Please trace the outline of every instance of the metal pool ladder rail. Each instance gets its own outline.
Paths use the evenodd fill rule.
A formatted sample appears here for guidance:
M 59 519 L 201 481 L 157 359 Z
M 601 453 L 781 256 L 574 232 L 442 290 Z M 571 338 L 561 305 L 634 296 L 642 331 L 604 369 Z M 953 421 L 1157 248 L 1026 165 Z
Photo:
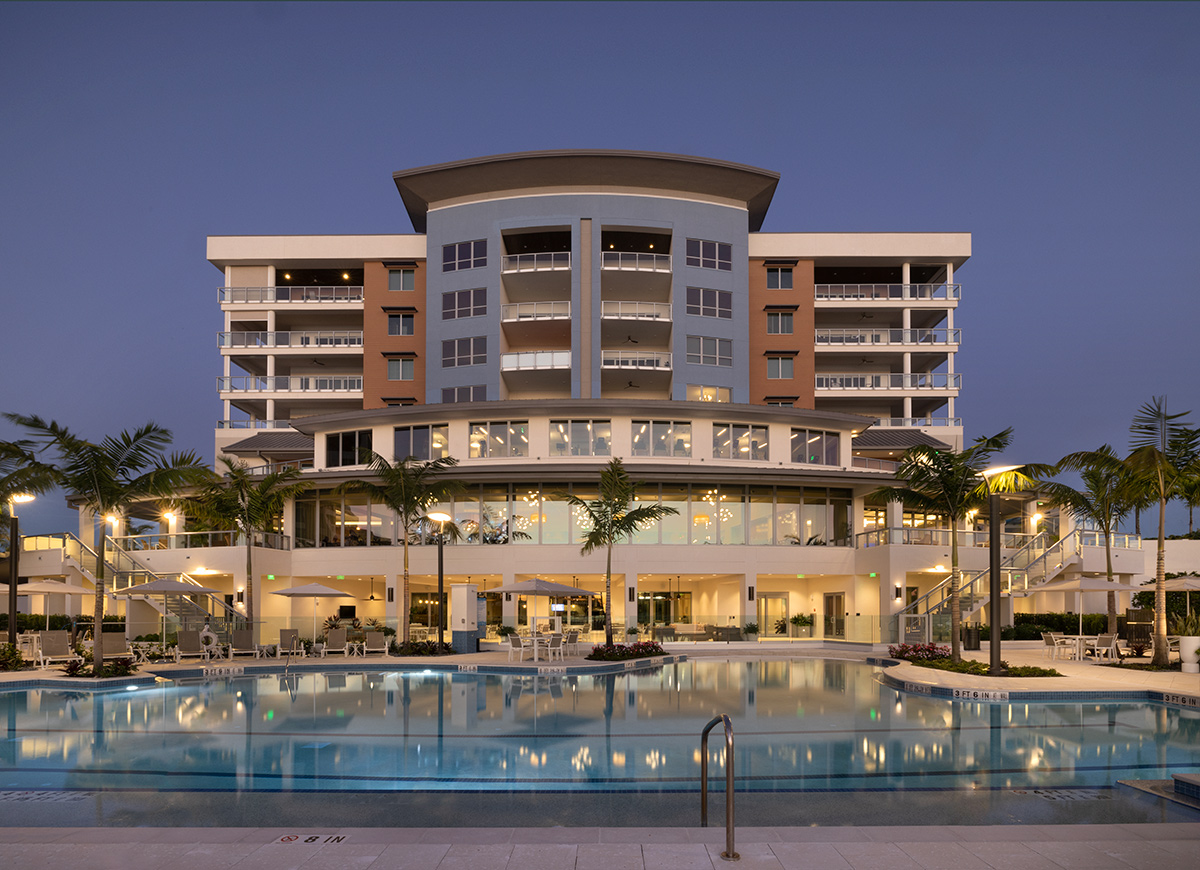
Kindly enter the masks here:
M 729 715 L 722 714 L 713 718 L 704 728 L 701 735 L 701 803 L 702 827 L 708 827 L 708 754 L 707 749 L 709 732 L 719 723 L 723 724 L 725 743 L 725 760 L 726 782 L 725 796 L 726 810 L 726 850 L 720 854 L 722 858 L 729 861 L 735 861 L 741 859 L 734 847 L 734 735 Z

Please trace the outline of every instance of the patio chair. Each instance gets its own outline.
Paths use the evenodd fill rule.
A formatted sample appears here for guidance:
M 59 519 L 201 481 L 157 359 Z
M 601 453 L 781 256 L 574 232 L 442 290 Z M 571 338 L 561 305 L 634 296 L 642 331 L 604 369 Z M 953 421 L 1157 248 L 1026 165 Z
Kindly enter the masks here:
M 564 660 L 564 639 L 562 634 L 552 634 L 547 644 L 546 649 L 547 660 L 552 661 L 557 656 L 559 660 Z
M 253 640 L 253 630 L 249 629 L 236 629 L 232 631 L 232 640 L 229 650 L 228 658 L 233 659 L 235 655 L 252 655 L 258 658 L 258 649 Z
M 180 630 L 177 634 L 177 643 L 175 649 L 175 660 L 177 664 L 183 657 L 196 656 L 207 660 L 208 652 L 201 643 L 200 636 L 201 632 L 194 630 Z
M 68 631 L 64 630 L 39 631 L 40 650 L 39 655 L 39 667 L 45 667 L 56 662 L 83 661 L 82 657 L 76 654 L 70 647 Z
M 572 630 L 567 633 L 564 642 L 564 647 L 565 651 L 573 655 L 578 655 L 579 651 L 579 644 L 580 630 Z
M 366 631 L 364 634 L 364 644 L 363 651 L 365 656 L 374 653 L 378 653 L 386 656 L 388 653 L 388 642 L 386 637 L 383 632 L 377 631 Z
M 305 657 L 306 653 L 304 644 L 300 641 L 298 629 L 281 629 L 279 642 L 276 648 L 276 657 L 283 657 L 289 654 L 295 657 Z
M 526 639 L 516 634 L 512 634 L 508 636 L 509 642 L 508 659 L 511 663 L 514 653 L 518 654 L 518 661 L 523 660 L 524 653 L 529 652 L 532 656 L 533 650 L 533 643 L 532 639 Z
M 1054 658 L 1058 658 L 1060 655 L 1068 659 L 1074 658 L 1078 648 L 1074 638 L 1068 638 L 1060 633 L 1049 633 L 1054 642 Z
M 326 636 L 326 641 L 322 653 L 323 658 L 332 652 L 348 656 L 349 652 L 346 629 L 330 629 Z
M 1096 659 L 1107 658 L 1114 661 L 1118 656 L 1117 645 L 1117 635 L 1113 634 L 1107 635 L 1099 635 L 1097 639 L 1086 642 L 1086 652 L 1095 655 Z

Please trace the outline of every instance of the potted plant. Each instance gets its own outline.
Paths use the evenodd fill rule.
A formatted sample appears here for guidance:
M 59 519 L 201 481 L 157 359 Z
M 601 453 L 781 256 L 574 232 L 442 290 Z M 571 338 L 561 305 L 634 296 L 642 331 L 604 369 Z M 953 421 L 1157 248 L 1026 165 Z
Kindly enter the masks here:
M 1182 671 L 1186 673 L 1200 673 L 1200 664 L 1197 660 L 1197 655 L 1200 650 L 1200 612 L 1175 618 L 1171 624 L 1170 633 L 1179 636 L 1179 651 Z
M 636 641 L 639 630 L 636 626 L 632 626 L 626 629 L 626 633 L 627 637 L 631 637 L 635 641 Z
M 804 614 L 796 614 L 791 617 L 790 622 L 793 629 L 792 636 L 799 637 L 811 637 L 812 616 Z
M 780 635 L 786 635 L 788 632 L 788 620 L 781 617 L 774 622 L 774 633 Z
M 516 628 L 512 626 L 502 624 L 497 627 L 497 636 L 501 639 L 506 638 L 516 633 Z
M 757 622 L 746 622 L 743 627 L 743 633 L 748 641 L 757 641 L 759 632 L 759 626 Z

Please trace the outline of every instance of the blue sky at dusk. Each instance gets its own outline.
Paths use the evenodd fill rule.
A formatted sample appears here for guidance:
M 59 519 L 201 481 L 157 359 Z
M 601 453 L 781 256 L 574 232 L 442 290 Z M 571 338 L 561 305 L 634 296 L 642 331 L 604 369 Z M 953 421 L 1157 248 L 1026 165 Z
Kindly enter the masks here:
M 206 234 L 412 233 L 390 174 L 399 169 L 511 151 L 585 147 L 673 152 L 740 162 L 782 173 L 764 231 L 970 231 L 975 254 L 960 271 L 963 391 L 957 407 L 970 437 L 1016 428 L 1007 461 L 1048 461 L 1107 442 L 1126 449 L 1129 418 L 1155 394 L 1200 425 L 1196 190 L 1200 190 L 1200 4 L 613 3 L 331 4 L 0 3 L 0 249 L 5 267 L 0 410 L 41 414 L 94 438 L 153 419 L 175 431 L 176 445 L 211 458 L 217 401 L 220 272 L 205 261 Z M 73 529 L 74 514 L 51 496 L 21 510 L 25 532 Z M 1175 507 L 1167 531 L 1186 531 L 1186 510 Z

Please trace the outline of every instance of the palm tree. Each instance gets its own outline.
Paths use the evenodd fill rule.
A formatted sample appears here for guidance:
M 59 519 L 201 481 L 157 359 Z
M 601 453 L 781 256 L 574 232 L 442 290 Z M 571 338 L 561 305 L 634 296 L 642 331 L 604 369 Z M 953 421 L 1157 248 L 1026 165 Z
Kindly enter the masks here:
M 247 624 L 256 631 L 253 559 L 254 534 L 268 533 L 275 527 L 287 501 L 294 498 L 306 488 L 306 484 L 298 481 L 301 473 L 295 467 L 256 475 L 249 465 L 240 461 L 221 458 L 226 471 L 221 478 L 212 480 L 194 497 L 187 502 L 188 509 L 203 521 L 225 528 L 232 526 L 244 537 L 246 550 L 245 604 Z
M 8 628 L 9 642 L 15 646 L 17 642 L 17 608 L 19 569 L 19 551 L 20 533 L 17 518 L 11 507 L 14 499 L 22 495 L 37 495 L 48 491 L 56 485 L 53 469 L 36 458 L 31 441 L 0 441 L 0 518 L 8 519 L 2 526 L 8 540 L 9 564 Z
M 959 452 L 940 451 L 930 446 L 920 445 L 909 449 L 902 458 L 895 475 L 904 485 L 879 488 L 872 495 L 941 514 L 950 525 L 951 549 L 951 575 L 949 579 L 949 601 L 951 613 L 951 649 L 953 662 L 961 661 L 960 630 L 962 618 L 959 593 L 961 579 L 958 554 L 958 527 L 970 511 L 986 506 L 990 492 L 1009 492 L 1032 488 L 1037 483 L 1032 476 L 1045 474 L 1051 467 L 1038 464 L 1007 468 L 985 477 L 993 456 L 1010 445 L 1013 431 L 1009 428 L 991 437 L 978 437 L 971 446 Z
M 170 431 L 149 421 L 131 433 L 127 430 L 96 443 L 85 440 L 54 421 L 47 421 L 36 415 L 4 414 L 5 418 L 26 430 L 43 449 L 53 449 L 57 461 L 51 464 L 57 485 L 77 498 L 82 507 L 103 518 L 110 515 L 122 515 L 139 502 L 149 499 L 173 498 L 180 490 L 203 482 L 213 474 L 192 451 L 164 455 L 162 451 L 173 439 Z M 103 666 L 103 633 L 105 562 L 102 536 L 95 580 L 93 665 L 97 673 Z
M 410 456 L 399 462 L 393 463 L 377 453 L 372 452 L 364 459 L 373 478 L 350 480 L 338 487 L 343 491 L 367 493 L 372 501 L 385 504 L 395 512 L 403 535 L 403 577 L 399 632 L 401 643 L 408 643 L 410 612 L 409 539 L 425 522 L 429 509 L 464 489 L 460 481 L 442 478 L 445 471 L 457 465 L 458 461 L 452 457 L 447 457 L 421 462 Z M 448 523 L 445 532 L 453 532 Z
M 666 516 L 679 513 L 675 508 L 657 504 L 640 506 L 631 510 L 630 506 L 636 499 L 637 484 L 631 481 L 619 457 L 613 457 L 600 473 L 599 498 L 590 502 L 563 491 L 556 495 L 582 511 L 590 522 L 590 529 L 581 550 L 581 555 L 586 555 L 602 547 L 606 549 L 607 556 L 605 580 L 605 627 L 606 645 L 613 646 L 611 589 L 612 549 L 615 543 L 630 537 L 641 528 Z
M 1153 398 L 1139 409 L 1130 426 L 1130 453 L 1126 461 L 1134 477 L 1153 492 L 1159 507 L 1159 515 L 1156 566 L 1154 633 L 1152 666 L 1167 666 L 1169 649 L 1166 633 L 1165 545 L 1165 518 L 1167 502 L 1180 494 L 1180 485 L 1194 474 L 1197 463 L 1195 457 L 1200 431 L 1188 428 L 1181 420 L 1191 412 L 1168 414 L 1166 407 L 1166 396 Z
M 1104 535 L 1107 579 L 1113 581 L 1111 538 L 1120 519 L 1129 514 L 1135 499 L 1129 470 L 1110 445 L 1104 444 L 1097 450 L 1072 453 L 1059 461 L 1056 471 L 1080 471 L 1082 486 L 1079 490 L 1061 482 L 1045 481 L 1039 485 L 1052 501 L 1072 515 L 1078 521 L 1086 521 L 1095 525 Z M 1108 633 L 1117 632 L 1116 592 L 1110 591 L 1107 597 Z

